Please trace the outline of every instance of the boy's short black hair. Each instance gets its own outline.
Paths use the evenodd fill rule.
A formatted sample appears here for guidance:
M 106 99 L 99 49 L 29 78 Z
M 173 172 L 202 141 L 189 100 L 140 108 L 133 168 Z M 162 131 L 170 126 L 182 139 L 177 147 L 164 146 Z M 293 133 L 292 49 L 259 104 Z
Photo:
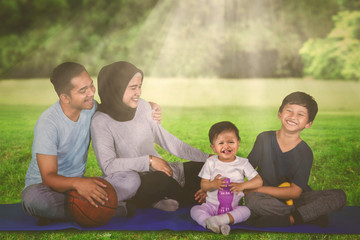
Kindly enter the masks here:
M 232 123 L 228 121 L 223 121 L 215 124 L 210 128 L 209 133 L 209 139 L 211 144 L 212 144 L 214 139 L 221 133 L 225 131 L 233 131 L 237 137 L 240 142 L 241 140 L 241 139 L 239 135 L 239 131 L 237 127 Z
M 53 71 L 50 77 L 50 80 L 53 85 L 55 90 L 59 96 L 63 93 L 70 95 L 70 92 L 73 87 L 71 83 L 71 79 L 78 76 L 84 71 L 86 71 L 85 67 L 82 65 L 78 63 L 72 62 L 64 62 L 56 67 Z
M 309 117 L 308 122 L 312 122 L 315 118 L 316 115 L 318 111 L 318 107 L 317 103 L 313 97 L 306 93 L 302 92 L 293 92 L 284 98 L 278 112 L 282 112 L 283 109 L 286 104 L 294 104 L 302 106 L 306 108 L 307 108 Z

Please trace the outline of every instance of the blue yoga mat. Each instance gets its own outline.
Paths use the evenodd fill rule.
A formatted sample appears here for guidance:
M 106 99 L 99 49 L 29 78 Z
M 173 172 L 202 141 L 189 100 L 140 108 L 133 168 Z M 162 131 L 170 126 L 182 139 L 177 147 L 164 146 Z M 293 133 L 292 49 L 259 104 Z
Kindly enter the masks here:
M 94 228 L 86 228 L 81 226 L 74 222 L 64 222 L 56 221 L 44 226 L 37 226 L 37 218 L 25 215 L 20 204 L 17 204 L 4 204 L 0 205 L 0 231 L 42 231 L 71 229 L 86 230 L 117 230 L 140 231 L 155 231 L 162 230 L 185 231 L 210 231 L 205 229 L 192 220 L 190 216 L 190 208 L 181 208 L 175 212 L 166 212 L 151 208 L 145 209 L 138 209 L 135 215 L 131 218 L 113 217 L 110 222 L 103 226 Z M 305 224 L 288 227 L 257 228 L 244 223 L 240 223 L 232 226 L 232 231 L 236 229 L 241 230 L 276 232 L 301 233 L 322 233 L 326 234 L 330 233 L 343 234 L 360 234 L 360 206 L 347 206 L 341 211 L 331 214 L 329 218 L 329 226 L 325 228 L 313 225 Z

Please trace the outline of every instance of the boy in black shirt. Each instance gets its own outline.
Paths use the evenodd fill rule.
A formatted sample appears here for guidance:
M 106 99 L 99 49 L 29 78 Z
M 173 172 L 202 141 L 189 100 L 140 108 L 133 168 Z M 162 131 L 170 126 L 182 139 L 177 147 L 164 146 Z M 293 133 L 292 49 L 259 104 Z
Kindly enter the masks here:
M 257 189 L 246 192 L 245 201 L 247 206 L 251 211 L 255 225 L 259 227 L 269 227 L 288 226 L 301 223 L 311 223 L 326 227 L 328 224 L 328 214 L 341 209 L 346 205 L 346 196 L 343 190 L 332 190 L 312 191 L 308 184 L 313 158 L 312 150 L 300 137 L 301 131 L 305 128 L 310 128 L 316 115 L 318 109 L 316 101 L 308 94 L 301 92 L 294 92 L 287 96 L 283 101 L 279 109 L 278 116 L 282 124 L 281 129 L 276 131 L 270 131 L 259 134 L 253 148 L 248 157 L 251 164 L 256 168 L 263 180 L 263 186 Z M 279 187 L 284 182 L 288 183 L 288 187 Z

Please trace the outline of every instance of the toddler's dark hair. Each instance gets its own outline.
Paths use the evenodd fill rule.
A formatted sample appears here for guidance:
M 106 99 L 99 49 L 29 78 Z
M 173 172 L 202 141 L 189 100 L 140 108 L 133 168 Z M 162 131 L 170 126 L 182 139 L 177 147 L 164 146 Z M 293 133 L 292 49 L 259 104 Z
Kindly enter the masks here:
M 223 121 L 215 124 L 210 128 L 209 133 L 209 139 L 211 144 L 213 144 L 213 140 L 221 133 L 225 131 L 231 131 L 235 132 L 235 134 L 239 141 L 241 141 L 241 139 L 239 135 L 239 131 L 237 127 L 232 123 L 228 121 Z
M 318 111 L 318 107 L 317 103 L 313 97 L 306 93 L 302 92 L 293 92 L 284 98 L 278 112 L 282 112 L 283 109 L 286 104 L 294 104 L 302 106 L 306 108 L 307 108 L 309 117 L 308 122 L 312 122 L 315 118 L 316 115 Z

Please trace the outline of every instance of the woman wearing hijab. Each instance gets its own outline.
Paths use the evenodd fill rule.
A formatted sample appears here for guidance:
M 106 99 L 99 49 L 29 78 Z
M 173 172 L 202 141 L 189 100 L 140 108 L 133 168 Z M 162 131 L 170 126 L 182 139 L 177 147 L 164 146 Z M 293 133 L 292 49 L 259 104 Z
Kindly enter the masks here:
M 98 76 L 98 91 L 101 101 L 97 111 L 92 119 L 91 130 L 92 143 L 98 162 L 105 177 L 116 189 L 119 201 L 129 200 L 138 207 L 153 207 L 168 211 L 174 211 L 178 208 L 179 204 L 183 205 L 204 199 L 205 193 L 200 190 L 200 179 L 197 175 L 209 155 L 183 142 L 165 130 L 162 126 L 152 119 L 152 109 L 148 102 L 140 98 L 143 79 L 143 72 L 131 63 L 121 61 L 113 63 L 102 68 Z M 176 156 L 194 162 L 165 162 L 154 148 L 154 142 L 170 153 Z

